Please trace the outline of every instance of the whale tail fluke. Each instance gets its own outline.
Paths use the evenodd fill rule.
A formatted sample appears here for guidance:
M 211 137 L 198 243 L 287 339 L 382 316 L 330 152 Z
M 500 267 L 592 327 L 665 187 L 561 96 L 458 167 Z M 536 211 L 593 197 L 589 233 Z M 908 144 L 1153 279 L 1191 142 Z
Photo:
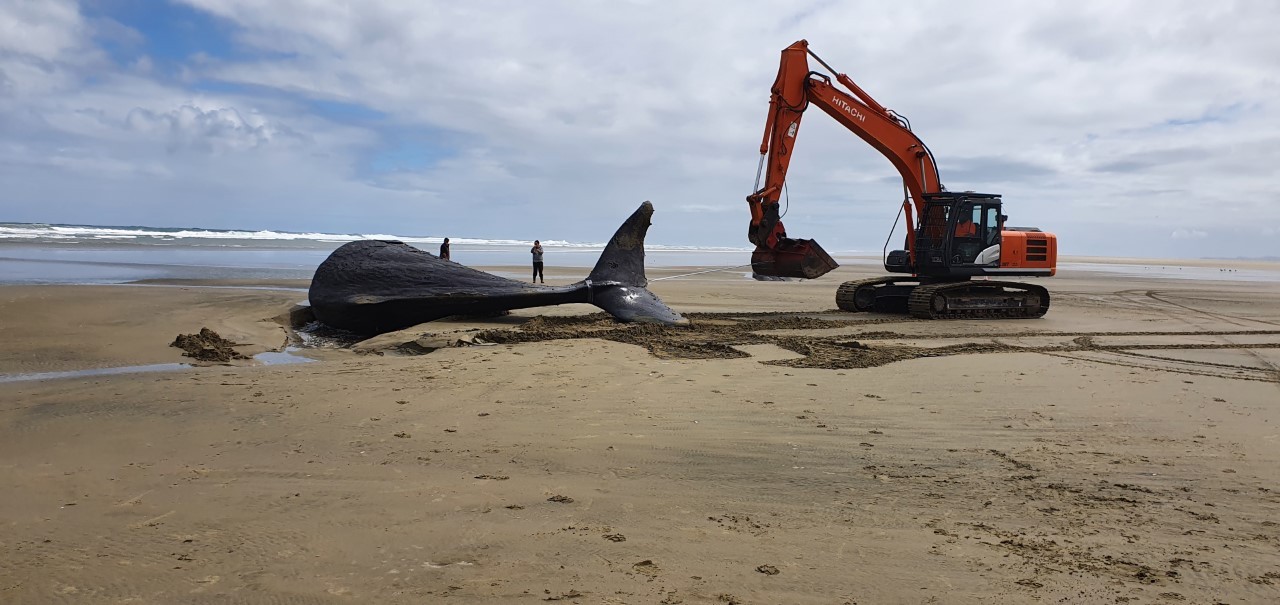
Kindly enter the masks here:
M 624 322 L 650 322 L 668 324 L 685 324 L 689 322 L 661 301 L 657 296 L 647 289 L 648 282 L 644 268 L 644 242 L 653 212 L 653 205 L 646 200 L 618 229 L 608 243 L 586 281 L 591 291 L 590 302 Z

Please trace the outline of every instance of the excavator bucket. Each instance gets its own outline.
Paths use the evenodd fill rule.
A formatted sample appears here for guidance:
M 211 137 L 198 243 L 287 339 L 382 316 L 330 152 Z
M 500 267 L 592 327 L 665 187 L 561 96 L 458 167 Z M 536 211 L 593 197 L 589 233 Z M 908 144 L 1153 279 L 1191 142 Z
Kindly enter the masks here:
M 839 266 L 816 241 L 786 238 L 780 241 L 776 248 L 757 247 L 752 254 L 753 271 L 758 275 L 767 276 L 813 279 L 825 274 Z

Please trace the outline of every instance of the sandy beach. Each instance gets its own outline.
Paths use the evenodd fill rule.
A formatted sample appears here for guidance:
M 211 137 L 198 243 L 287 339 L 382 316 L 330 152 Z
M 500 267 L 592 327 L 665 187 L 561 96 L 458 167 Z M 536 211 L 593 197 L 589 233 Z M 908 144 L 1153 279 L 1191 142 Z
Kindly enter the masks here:
M 358 343 L 324 342 L 298 352 L 316 362 L 267 366 L 252 359 L 159 372 L 0 382 L 0 603 L 644 603 L 648 604 L 1107 603 L 1280 603 L 1280 283 L 1146 278 L 1068 270 L 1044 282 L 1055 298 L 1045 319 L 1009 321 L 927 321 L 834 311 L 838 282 L 878 274 L 869 266 L 843 268 L 819 281 L 756 283 L 730 271 L 652 282 L 651 289 L 693 321 L 689 328 L 622 327 L 585 305 L 525 310 L 493 319 L 451 318 Z M 306 281 L 0 287 L 0 376 L 191 362 L 170 345 L 176 335 L 210 327 L 250 356 L 296 343 L 287 314 L 305 295 Z M 549 282 L 568 283 L 583 271 L 548 267 Z M 651 279 L 682 273 L 662 268 Z

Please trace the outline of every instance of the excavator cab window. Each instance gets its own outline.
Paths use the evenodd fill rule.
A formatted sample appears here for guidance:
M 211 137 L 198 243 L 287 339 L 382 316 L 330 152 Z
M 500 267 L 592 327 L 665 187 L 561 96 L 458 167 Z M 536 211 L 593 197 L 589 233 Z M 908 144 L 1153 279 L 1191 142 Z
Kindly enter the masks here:
M 1002 224 L 999 201 L 979 202 L 966 201 L 957 205 L 951 250 L 951 265 L 991 264 L 999 260 L 1000 229 Z
M 958 206 L 953 230 L 954 236 L 952 247 L 952 264 L 973 264 L 983 248 L 983 234 L 982 224 L 984 217 L 982 205 L 965 202 Z
M 984 234 L 984 245 L 989 246 L 998 245 L 1000 242 L 1000 234 L 1003 216 L 1000 213 L 1000 206 L 988 205 L 985 208 L 985 212 L 983 224 Z

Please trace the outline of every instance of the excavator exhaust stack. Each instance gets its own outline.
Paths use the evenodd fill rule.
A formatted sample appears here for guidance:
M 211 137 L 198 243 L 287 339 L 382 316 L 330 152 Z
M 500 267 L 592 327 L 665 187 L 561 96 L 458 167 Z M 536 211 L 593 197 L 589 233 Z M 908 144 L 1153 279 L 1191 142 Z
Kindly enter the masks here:
M 779 241 L 776 248 L 757 247 L 752 254 L 752 266 L 755 274 L 765 276 L 813 279 L 821 276 L 840 266 L 816 241 L 786 238 Z

